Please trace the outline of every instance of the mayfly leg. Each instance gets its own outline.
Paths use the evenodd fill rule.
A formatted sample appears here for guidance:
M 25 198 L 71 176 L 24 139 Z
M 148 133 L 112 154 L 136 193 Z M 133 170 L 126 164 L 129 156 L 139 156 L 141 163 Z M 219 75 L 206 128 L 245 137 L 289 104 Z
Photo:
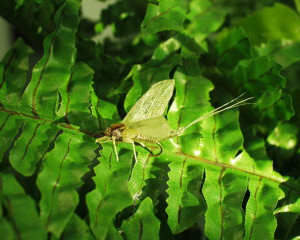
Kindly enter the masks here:
M 137 156 L 136 152 L 135 145 L 134 141 L 131 142 L 133 148 L 133 152 L 135 160 L 136 164 L 137 162 Z
M 158 153 L 155 154 L 154 152 L 147 147 L 146 146 L 146 145 L 140 142 L 136 142 L 136 144 L 142 147 L 149 153 L 151 157 L 156 157 L 160 155 L 161 155 L 161 154 L 163 151 L 162 145 L 158 142 L 153 143 L 156 144 L 159 148 L 160 149 Z
M 151 155 L 152 157 L 156 157 L 160 155 L 163 151 L 162 145 L 158 142 L 155 144 L 158 145 L 160 149 L 160 150 L 157 154 L 151 153 Z
M 112 140 L 113 144 L 114 151 L 117 161 L 119 161 L 119 159 L 116 146 L 116 141 L 115 137 L 110 138 L 112 139 L 103 140 L 107 137 L 102 137 L 97 139 L 96 138 L 96 143 L 100 143 L 100 144 L 108 142 L 111 142 Z
M 127 143 L 131 143 L 132 145 L 134 157 L 136 164 L 137 162 L 137 156 L 136 152 L 135 143 L 132 139 L 127 138 L 126 141 Z
M 115 155 L 118 162 L 119 160 L 118 154 L 116 146 L 116 141 L 115 137 L 112 137 L 113 146 L 115 154 Z

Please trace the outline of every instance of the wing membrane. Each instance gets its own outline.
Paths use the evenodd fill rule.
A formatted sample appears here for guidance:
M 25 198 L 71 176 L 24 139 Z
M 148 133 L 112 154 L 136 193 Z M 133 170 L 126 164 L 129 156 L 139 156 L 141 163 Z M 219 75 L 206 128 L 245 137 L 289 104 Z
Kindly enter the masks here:
M 129 129 L 132 129 L 139 133 L 143 136 L 145 137 L 154 138 L 158 140 L 167 138 L 171 135 L 171 131 L 172 131 L 167 122 L 167 121 L 164 116 L 157 116 L 157 117 L 145 119 L 137 122 L 133 122 L 126 125 Z
M 139 121 L 151 118 L 154 118 L 158 116 L 163 116 L 164 112 L 173 93 L 174 87 L 174 80 L 165 80 L 159 82 L 155 84 L 138 100 L 125 117 L 122 122 L 127 125 L 130 123 Z

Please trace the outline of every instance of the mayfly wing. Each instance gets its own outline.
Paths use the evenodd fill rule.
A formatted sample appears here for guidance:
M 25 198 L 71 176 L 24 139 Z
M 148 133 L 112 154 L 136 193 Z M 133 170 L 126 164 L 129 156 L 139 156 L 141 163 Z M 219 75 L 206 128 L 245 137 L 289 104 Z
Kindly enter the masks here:
M 155 84 L 138 100 L 125 117 L 122 122 L 127 125 L 130 123 L 136 122 L 147 119 L 152 118 L 159 116 L 163 116 L 166 108 L 173 93 L 175 83 L 173 79 L 161 81 Z
M 153 141 L 157 140 L 158 141 L 166 139 L 170 136 L 172 131 L 170 127 L 167 122 L 166 118 L 163 116 L 159 116 L 155 117 L 146 119 L 136 122 L 128 123 L 126 126 L 130 129 L 134 130 L 145 138 L 146 142 L 148 137 L 149 141 Z M 126 129 L 124 133 L 122 134 L 126 134 Z

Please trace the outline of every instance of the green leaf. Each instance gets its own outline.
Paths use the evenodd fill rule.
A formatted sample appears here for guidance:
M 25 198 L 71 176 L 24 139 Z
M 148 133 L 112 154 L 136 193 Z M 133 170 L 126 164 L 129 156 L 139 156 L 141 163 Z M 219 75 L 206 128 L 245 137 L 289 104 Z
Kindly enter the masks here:
M 296 8 L 299 14 L 300 10 L 300 4 L 299 0 L 294 0 L 296 7 Z
M 186 31 L 189 35 L 195 39 L 198 44 L 202 44 L 202 41 L 210 34 L 218 30 L 219 27 L 223 24 L 226 12 L 223 8 L 219 7 L 216 3 L 213 3 L 207 0 L 203 1 L 204 0 L 195 0 L 191 1 L 189 7 L 190 11 L 187 16 L 190 23 L 187 28 Z
M 168 79 L 170 73 L 174 67 L 178 64 L 180 60 L 176 54 L 180 46 L 178 40 L 171 38 L 166 41 L 161 43 L 155 50 L 152 57 L 149 61 L 142 65 L 137 65 L 133 67 L 130 74 L 132 74 L 132 79 L 135 85 L 131 88 L 126 96 L 124 104 L 125 110 L 128 111 L 142 94 L 154 83 L 162 79 Z
M 299 62 L 299 56 L 297 53 L 299 50 L 300 46 L 299 42 L 295 42 L 280 40 L 276 41 L 272 41 L 267 44 L 263 44 L 260 46 L 255 48 L 255 49 L 260 56 L 266 56 L 266 55 L 276 62 L 280 64 L 283 68 L 287 68 L 293 64 Z
M 64 115 L 65 121 L 66 123 L 70 124 L 70 123 L 78 126 L 86 131 L 93 131 L 98 128 L 98 121 L 96 117 L 97 113 L 93 111 L 93 106 L 90 110 L 91 104 L 91 99 L 92 79 L 93 71 L 84 63 L 80 62 L 73 65 L 71 71 L 71 75 L 67 87 L 67 100 L 66 109 L 60 108 Z
M 89 228 L 85 221 L 83 220 L 75 214 L 74 214 L 68 223 L 63 233 L 63 239 L 68 240 L 88 240 L 93 239 L 93 238 L 89 230 Z
M 255 96 L 256 103 L 256 107 L 260 114 L 260 118 L 265 127 L 273 129 L 278 121 L 285 120 L 289 120 L 294 114 L 291 104 L 291 100 L 289 96 L 283 94 L 281 89 L 285 87 L 286 81 L 280 74 L 281 67 L 273 61 L 265 57 L 258 58 L 255 58 L 249 61 L 241 61 L 232 73 L 235 83 L 235 85 L 242 84 L 252 96 Z
M 70 0 L 56 13 L 55 20 L 57 26 L 54 32 L 47 36 L 44 42 L 44 55 L 40 61 L 36 65 L 33 70 L 32 78 L 27 86 L 21 101 L 21 105 L 22 111 L 35 117 L 57 119 L 64 115 L 68 100 L 66 92 L 67 88 L 67 84 L 70 77 L 70 71 L 71 67 L 74 63 L 76 54 L 75 43 L 75 34 L 77 30 L 78 18 L 78 13 L 80 5 L 80 0 Z M 54 71 L 56 76 L 52 77 Z
M 30 43 L 33 48 L 40 48 L 43 41 L 44 37 L 54 30 L 55 26 L 53 19 L 56 11 L 62 3 L 62 1 L 58 1 L 36 0 L 15 0 L 11 1 L 1 1 L 0 6 L 0 15 L 13 25 L 14 29 L 19 33 L 18 36 L 22 36 Z
M 141 151 L 139 147 L 138 149 L 139 153 L 137 157 L 138 160 L 135 164 L 131 172 L 130 178 L 128 184 L 128 189 L 130 192 L 131 196 L 134 200 L 133 205 L 137 205 L 142 201 L 146 194 L 145 193 L 145 189 L 143 188 L 147 187 L 146 182 L 150 180 L 152 178 L 157 178 L 150 172 L 153 168 L 153 160 L 149 155 L 147 151 Z M 155 199 L 153 199 L 153 200 L 155 204 Z
M 56 127 L 50 124 L 47 124 L 43 121 L 38 122 L 26 121 L 22 121 L 23 122 L 19 130 L 21 132 L 22 132 L 21 136 L 14 140 L 13 145 L 10 149 L 9 158 L 11 165 L 19 172 L 26 176 L 32 175 L 36 169 L 37 163 L 42 159 L 49 148 L 50 143 L 54 140 L 54 138 L 58 131 Z M 6 122 L 5 124 L 8 128 L 15 125 L 17 123 Z M 20 118 L 15 118 L 15 122 L 21 122 Z M 10 119 L 14 119 L 11 116 Z
M 112 239 L 121 240 L 123 239 L 121 235 L 121 232 L 118 231 L 116 227 L 112 224 L 110 224 L 107 234 L 107 239 Z
M 2 62 L 0 70 L 0 74 L 2 77 L 0 84 L 1 91 L 0 96 L 1 103 L 4 107 L 16 109 L 18 106 L 20 99 L 22 91 L 23 92 L 26 85 L 26 72 L 29 66 L 29 57 L 33 52 L 31 48 L 27 45 L 26 45 L 22 39 L 18 39 L 16 42 L 14 47 L 7 53 Z
M 9 216 L 11 226 L 8 225 L 8 222 L 2 221 L 4 220 L 2 217 L 1 230 L 2 228 L 1 234 L 4 234 L 6 232 L 7 235 L 2 235 L 9 239 L 13 239 L 12 228 L 19 238 L 30 239 L 46 239 L 47 235 L 46 230 L 41 223 L 36 209 L 36 205 L 33 199 L 27 195 L 21 185 L 17 181 L 13 175 L 7 173 L 7 174 L 1 173 L 0 180 L 2 184 L 1 193 L 2 203 Z
M 169 162 L 163 161 L 159 158 L 152 158 L 148 151 L 142 150 L 141 148 L 137 148 L 138 152 L 138 162 L 134 166 L 130 178 L 128 185 L 128 190 L 129 190 L 133 200 L 132 205 L 133 210 L 139 206 L 139 205 L 145 198 L 150 197 L 152 201 L 154 206 L 158 206 L 160 204 L 160 200 L 161 196 L 165 194 L 166 188 L 166 182 L 168 178 L 167 174 L 169 170 L 168 165 Z M 157 146 L 152 146 L 147 144 L 147 148 L 152 151 L 158 151 Z
M 150 198 L 145 198 L 142 202 L 137 210 L 134 214 L 133 217 L 129 219 L 124 221 L 121 227 L 125 231 L 127 239 L 150 239 L 148 240 L 155 239 L 159 239 L 158 236 L 159 231 L 160 223 L 153 213 L 153 204 Z
M 43 162 L 43 171 L 38 175 L 37 184 L 42 196 L 40 203 L 41 215 L 41 220 L 48 230 L 54 234 L 54 236 L 59 237 L 66 225 L 70 220 L 77 205 L 79 200 L 75 189 L 84 183 L 79 179 L 88 171 L 86 166 L 94 156 L 94 146 L 83 140 L 87 137 L 81 134 L 75 135 L 64 132 L 56 139 L 54 149 L 45 155 Z
M 241 23 L 250 39 L 251 39 L 253 44 L 257 45 L 255 49 L 260 56 L 266 55 L 284 67 L 286 67 L 299 60 L 297 53 L 299 46 L 300 35 L 298 34 L 299 30 L 299 26 L 300 19 L 298 14 L 294 10 L 287 6 L 279 3 L 277 3 L 273 6 L 260 9 L 250 16 L 242 19 Z
M 295 180 L 290 179 L 290 180 L 287 184 L 291 184 L 292 188 L 293 186 L 293 190 L 289 195 L 287 201 L 288 201 L 287 205 L 283 206 L 284 207 L 280 207 L 275 211 L 278 213 L 300 213 L 300 202 L 297 196 L 297 192 L 295 191 L 298 187 L 299 189 L 299 179 Z M 287 186 L 289 185 L 285 185 Z
M 141 29 L 143 34 L 151 34 L 162 31 L 169 30 L 176 30 L 178 31 L 183 30 L 183 23 L 185 19 L 186 4 L 183 0 L 178 1 L 172 0 L 166 0 L 164 1 L 160 1 L 158 6 L 153 4 L 149 3 L 145 17 L 141 25 Z
M 11 240 L 16 239 L 15 232 L 12 226 L 7 220 L 7 219 L 1 216 L 0 221 L 0 231 L 3 235 L 4 236 L 5 236 L 7 240 Z
M 95 235 L 97 239 L 106 239 L 108 236 L 110 231 L 113 226 L 116 214 L 129 206 L 132 200 L 128 190 L 127 182 L 130 172 L 131 167 L 130 162 L 132 158 L 132 151 L 124 148 L 120 149 L 118 145 L 119 153 L 119 162 L 116 161 L 116 157 L 111 144 L 104 144 L 103 150 L 101 151 L 102 157 L 101 163 L 94 168 L 96 175 L 94 179 L 96 186 L 94 190 L 87 194 L 86 200 L 90 215 L 90 223 L 93 234 Z M 121 145 L 126 146 L 126 143 Z
M 202 196 L 200 195 L 199 190 L 201 184 L 204 171 L 202 165 L 196 165 L 193 160 L 189 160 L 182 157 L 183 158 L 173 159 L 169 166 L 170 168 L 168 184 L 168 188 L 167 193 L 169 194 L 169 198 L 167 200 L 168 205 L 166 209 L 168 216 L 168 223 L 173 233 L 176 234 L 181 232 L 192 226 L 199 218 L 204 212 L 206 208 L 205 202 Z
M 221 70 L 225 68 L 226 69 L 231 69 L 231 70 L 235 67 L 237 63 L 243 59 L 250 59 L 251 57 L 250 43 L 244 32 L 241 28 L 238 28 L 230 33 L 230 34 L 221 40 L 216 47 L 218 59 L 217 57 L 217 64 L 220 69 Z
M 260 178 L 256 179 L 252 178 L 249 184 L 250 197 L 247 203 L 246 209 L 245 224 L 245 239 L 255 239 L 260 238 L 269 239 L 274 237 L 274 234 L 277 223 L 273 211 L 276 206 L 278 199 L 280 195 L 280 191 L 275 187 L 266 183 L 264 179 Z
M 297 135 L 299 130 L 298 127 L 290 123 L 286 123 L 280 122 L 273 131 L 268 137 L 267 140 L 269 144 L 275 146 L 278 151 L 274 150 L 272 151 L 276 151 L 275 155 L 276 154 L 278 158 L 283 159 L 287 158 L 291 156 L 295 150 L 297 142 Z
M 265 42 L 279 39 L 299 41 L 300 39 L 299 29 L 300 19 L 299 15 L 290 8 L 280 3 L 276 3 L 271 7 L 267 7 L 259 10 L 252 15 L 242 20 L 241 24 L 250 38 L 254 44 L 259 44 Z
M 275 211 L 278 222 L 278 227 L 276 231 L 277 235 L 277 237 L 289 239 L 296 234 L 292 231 L 298 232 L 298 230 L 295 231 L 294 229 L 297 229 L 298 224 L 297 221 L 300 211 L 300 202 L 298 197 L 299 193 L 298 191 L 300 184 L 299 178 L 297 179 L 290 178 L 284 183 L 283 183 L 281 187 L 286 197 L 285 199 L 279 202 L 278 207 Z
M 239 239 L 243 238 L 244 230 L 244 212 L 242 208 L 242 202 L 246 191 L 247 183 L 247 177 L 243 176 L 238 176 L 234 170 L 225 167 L 217 170 L 206 168 L 205 175 L 205 182 L 203 189 L 204 196 L 207 202 L 207 209 L 205 216 L 207 220 L 205 228 L 207 236 L 211 239 L 221 238 L 228 239 Z
M 22 120 L 18 118 L 13 117 L 12 118 L 10 114 L 3 112 L 2 111 L 0 116 L 1 120 L 1 138 L 0 147 L 1 145 L 0 151 L 1 161 L 3 161 L 4 157 L 7 153 L 6 152 L 9 147 L 13 144 L 15 139 L 13 138 L 12 137 L 12 136 L 16 136 L 20 127 L 22 126 Z

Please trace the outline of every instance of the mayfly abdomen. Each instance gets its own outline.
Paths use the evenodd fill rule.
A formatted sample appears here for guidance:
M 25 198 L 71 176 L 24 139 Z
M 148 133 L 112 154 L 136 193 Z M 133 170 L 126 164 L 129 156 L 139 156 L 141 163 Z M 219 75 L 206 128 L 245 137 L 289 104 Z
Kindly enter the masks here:
M 135 130 L 130 128 L 126 128 L 122 133 L 122 138 L 124 142 L 147 142 L 156 143 L 160 140 L 154 137 L 144 135 L 139 132 Z
M 159 139 L 151 137 L 139 135 L 137 135 L 134 139 L 135 142 L 143 142 L 158 143 L 159 141 Z
M 164 137 L 159 137 L 159 138 L 151 136 L 144 135 L 138 134 L 133 138 L 134 142 L 142 142 L 159 143 L 165 140 L 176 137 L 181 136 L 185 130 L 184 128 L 178 128 L 180 129 L 170 131 L 169 135 Z

